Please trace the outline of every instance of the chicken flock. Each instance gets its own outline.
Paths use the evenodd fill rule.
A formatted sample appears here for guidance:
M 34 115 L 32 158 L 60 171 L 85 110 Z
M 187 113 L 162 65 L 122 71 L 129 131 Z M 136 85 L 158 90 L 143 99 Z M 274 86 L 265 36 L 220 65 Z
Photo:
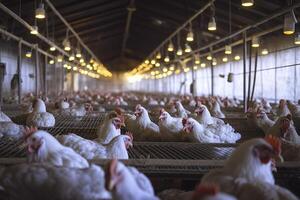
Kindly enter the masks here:
M 65 94 L 58 98 L 50 100 L 42 97 L 35 98 L 31 93 L 24 97 L 22 107 L 24 113 L 11 119 L 5 112 L 0 111 L 0 141 L 20 142 L 18 148 L 26 147 L 27 163 L 0 166 L 0 199 L 26 200 L 43 199 L 83 199 L 96 200 L 103 199 L 136 200 L 176 199 L 191 200 L 290 200 L 299 199 L 293 193 L 275 183 L 275 179 L 272 172 L 276 170 L 276 163 L 284 161 L 300 161 L 300 138 L 297 132 L 297 126 L 300 122 L 300 105 L 284 99 L 280 100 L 279 105 L 271 105 L 266 99 L 256 100 L 249 105 L 248 112 L 241 117 L 246 117 L 249 124 L 258 128 L 264 133 L 264 137 L 243 140 L 243 134 L 236 131 L 234 127 L 225 122 L 227 117 L 230 113 L 221 110 L 241 110 L 241 101 L 234 99 L 215 97 L 167 96 L 151 94 L 123 93 L 119 94 L 105 93 L 79 92 L 74 94 Z M 156 193 L 149 178 L 134 167 L 127 166 L 119 160 L 129 159 L 128 149 L 134 145 L 133 141 L 154 142 L 180 142 L 203 143 L 238 143 L 237 147 L 225 162 L 224 167 L 211 170 L 201 179 L 193 191 L 184 191 L 172 188 Z M 103 121 L 96 131 L 96 138 L 91 140 L 73 133 L 53 135 L 48 130 L 56 125 L 56 116 L 72 117 L 79 121 L 86 117 L 94 117 L 100 114 L 105 115 Z M 93 164 L 95 160 L 108 159 L 105 169 Z M 14 119 L 23 119 L 24 124 L 16 124 Z

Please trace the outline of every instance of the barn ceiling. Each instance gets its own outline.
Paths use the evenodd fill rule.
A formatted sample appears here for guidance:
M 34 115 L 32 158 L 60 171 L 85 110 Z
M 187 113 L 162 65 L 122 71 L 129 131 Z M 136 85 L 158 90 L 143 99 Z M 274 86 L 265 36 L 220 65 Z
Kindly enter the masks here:
M 110 71 L 127 71 L 135 67 L 147 57 L 150 52 L 191 16 L 209 1 L 207 0 L 127 0 L 51 0 L 54 6 L 71 25 L 79 35 L 85 43 L 100 59 Z M 255 6 L 250 8 L 245 8 L 241 6 L 241 0 L 231 0 L 231 22 L 232 32 L 236 31 L 261 19 L 288 5 L 289 2 L 282 0 L 255 0 Z M 217 31 L 213 33 L 207 31 L 207 25 L 210 15 L 210 9 L 206 11 L 193 22 L 193 29 L 196 34 L 199 41 L 197 45 L 205 45 L 212 41 L 223 37 L 229 35 L 229 0 L 215 0 L 216 11 Z M 47 21 L 38 22 L 39 27 L 44 34 L 54 38 L 56 43 L 60 45 L 66 34 L 66 27 L 51 11 L 51 9 L 46 7 L 47 13 Z M 31 24 L 34 22 L 34 5 L 41 1 L 25 0 L 2 0 L 1 2 Z M 27 30 L 7 15 L 0 13 L 0 22 L 2 27 L 33 42 L 42 42 L 31 36 Z M 132 14 L 131 21 L 128 28 L 128 35 L 125 34 L 128 15 L 128 7 L 135 8 Z M 282 19 L 279 18 L 270 22 L 270 26 L 282 23 Z M 76 46 L 76 40 L 72 35 L 70 36 L 73 46 Z

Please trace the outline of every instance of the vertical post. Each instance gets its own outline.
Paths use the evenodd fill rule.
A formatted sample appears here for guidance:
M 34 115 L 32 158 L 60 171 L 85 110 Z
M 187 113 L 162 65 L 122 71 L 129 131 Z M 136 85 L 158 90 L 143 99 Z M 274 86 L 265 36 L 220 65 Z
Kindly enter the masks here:
M 211 67 L 211 95 L 214 96 L 214 73 L 213 64 L 212 60 L 210 61 Z
M 64 70 L 65 72 L 63 65 L 62 67 L 61 76 L 62 80 L 61 85 L 62 95 L 64 92 Z
M 18 81 L 18 104 L 21 104 L 21 100 L 22 86 L 21 70 L 22 66 L 22 42 L 23 41 L 19 40 L 18 47 L 18 56 L 17 65 Z
M 74 72 L 75 71 L 71 70 L 71 91 L 74 92 Z
M 53 88 L 53 89 L 52 93 L 53 91 L 57 96 L 58 94 L 58 88 L 57 90 L 58 84 L 58 80 L 56 74 L 57 76 L 57 64 L 55 61 L 54 68 L 53 72 L 54 71 L 53 77 L 52 77 L 54 81 L 52 82 L 51 83 L 51 88 Z
M 195 96 L 195 76 L 194 67 L 192 64 L 192 95 Z
M 247 101 L 248 106 L 250 102 L 251 90 L 251 77 L 252 65 L 251 61 L 252 63 L 252 48 L 250 45 L 249 52 L 249 67 L 248 65 L 249 70 L 248 79 L 248 90 Z
M 39 90 L 38 85 L 38 76 L 39 60 L 38 45 L 37 43 L 35 46 L 35 94 L 37 98 L 39 94 L 38 93 L 38 88 Z
M 246 30 L 243 34 L 243 94 L 244 108 L 244 112 L 247 112 L 247 108 L 246 93 L 246 64 L 247 48 L 247 42 L 246 38 L 247 38 Z
M 43 72 L 44 72 L 43 76 L 44 88 L 44 94 L 46 98 L 47 94 L 47 70 L 48 60 L 48 56 L 45 56 L 45 61 L 44 68 Z

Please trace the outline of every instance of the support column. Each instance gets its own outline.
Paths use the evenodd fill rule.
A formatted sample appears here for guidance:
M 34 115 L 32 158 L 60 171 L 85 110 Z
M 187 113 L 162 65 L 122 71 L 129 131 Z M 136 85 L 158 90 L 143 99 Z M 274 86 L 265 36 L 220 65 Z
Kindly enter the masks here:
M 43 91 L 46 98 L 47 94 L 47 70 L 48 60 L 48 56 L 45 56 L 45 61 L 44 68 L 43 73 L 44 71 L 43 77 L 44 87 L 44 91 Z
M 38 45 L 37 43 L 35 46 L 35 94 L 37 98 L 39 94 L 38 93 L 38 88 L 39 90 L 38 85 L 38 76 L 39 60 Z
M 211 66 L 211 95 L 214 96 L 214 69 L 212 68 L 214 68 L 212 63 L 212 59 L 210 62 Z
M 61 76 L 62 80 L 61 85 L 61 92 L 63 95 L 64 91 L 64 70 L 65 72 L 63 65 L 62 67 Z
M 245 114 L 247 111 L 247 106 L 246 89 L 247 89 L 246 86 L 246 64 L 247 48 L 247 41 L 246 39 L 247 37 L 246 30 L 243 34 L 243 93 L 244 109 Z
M 18 81 L 18 104 L 21 104 L 21 100 L 22 86 L 21 70 L 22 66 L 22 43 L 21 39 L 18 43 L 18 56 L 17 65 Z

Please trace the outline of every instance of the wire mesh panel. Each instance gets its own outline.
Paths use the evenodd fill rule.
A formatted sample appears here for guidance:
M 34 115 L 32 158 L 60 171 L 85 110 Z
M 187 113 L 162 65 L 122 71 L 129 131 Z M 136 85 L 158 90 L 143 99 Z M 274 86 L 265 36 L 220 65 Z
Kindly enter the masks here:
M 99 127 L 103 122 L 106 114 L 102 113 L 97 116 L 89 116 L 89 115 L 82 117 L 75 117 L 64 115 L 55 115 L 56 122 L 55 127 L 68 127 L 72 128 L 89 129 L 95 129 Z
M 222 160 L 227 158 L 232 152 L 235 148 L 236 145 L 228 144 L 206 144 L 184 143 L 158 143 L 136 142 L 133 148 L 129 149 L 129 157 L 133 159 L 146 159 L 144 158 L 153 159 L 168 159 L 191 160 L 195 160 L 199 159 L 206 160 L 212 159 L 217 160 Z

